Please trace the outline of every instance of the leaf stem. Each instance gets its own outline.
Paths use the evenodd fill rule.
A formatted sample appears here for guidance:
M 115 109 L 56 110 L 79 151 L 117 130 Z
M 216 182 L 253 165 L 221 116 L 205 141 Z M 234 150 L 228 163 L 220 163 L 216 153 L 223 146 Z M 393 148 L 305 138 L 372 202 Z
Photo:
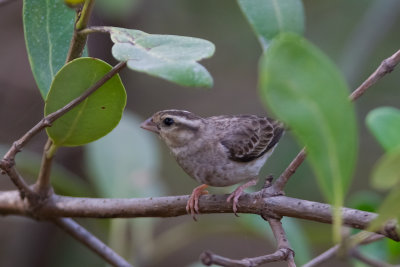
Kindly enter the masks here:
M 83 29 L 86 28 L 95 2 L 95 0 L 86 0 L 82 10 L 77 10 L 77 14 L 76 19 L 74 30 L 73 37 L 71 41 L 67 57 L 66 62 L 70 61 L 81 56 L 84 50 L 86 43 L 87 39 L 87 35 L 79 32 Z
M 95 0 L 86 0 L 76 23 L 75 29 L 79 31 L 80 30 L 85 29 L 89 21 L 89 19 L 95 3 Z
M 51 188 L 50 179 L 52 161 L 57 148 L 50 139 L 48 139 L 45 145 L 42 157 L 42 161 L 41 166 L 38 177 L 35 187 L 35 191 L 43 198 L 45 198 L 48 196 L 50 188 Z

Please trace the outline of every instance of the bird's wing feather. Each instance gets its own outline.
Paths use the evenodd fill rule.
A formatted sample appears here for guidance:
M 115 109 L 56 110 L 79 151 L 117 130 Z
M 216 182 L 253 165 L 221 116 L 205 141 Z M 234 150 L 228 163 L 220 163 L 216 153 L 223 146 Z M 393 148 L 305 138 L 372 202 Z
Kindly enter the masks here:
M 248 115 L 240 116 L 240 119 L 236 121 L 231 119 L 229 125 L 225 125 L 231 129 L 226 129 L 227 134 L 221 139 L 221 143 L 227 150 L 229 158 L 235 161 L 244 162 L 248 162 L 253 160 L 262 156 L 276 145 L 284 131 L 283 125 L 277 121 L 263 117 Z

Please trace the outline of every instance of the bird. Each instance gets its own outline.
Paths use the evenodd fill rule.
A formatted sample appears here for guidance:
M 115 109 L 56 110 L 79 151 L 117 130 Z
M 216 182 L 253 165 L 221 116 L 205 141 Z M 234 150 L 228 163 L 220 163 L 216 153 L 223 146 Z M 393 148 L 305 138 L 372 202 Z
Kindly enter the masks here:
M 186 206 L 186 211 L 196 221 L 196 214 L 199 214 L 199 197 L 209 192 L 205 190 L 208 186 L 223 187 L 245 182 L 234 190 L 227 198 L 227 202 L 232 202 L 232 208 L 235 215 L 237 215 L 238 199 L 246 188 L 257 184 L 259 172 L 277 145 L 284 132 L 284 126 L 282 122 L 266 117 L 254 115 L 222 115 L 203 118 L 185 110 L 169 109 L 157 112 L 141 124 L 140 128 L 156 133 L 169 149 L 182 169 L 191 177 L 201 184 L 192 191 Z

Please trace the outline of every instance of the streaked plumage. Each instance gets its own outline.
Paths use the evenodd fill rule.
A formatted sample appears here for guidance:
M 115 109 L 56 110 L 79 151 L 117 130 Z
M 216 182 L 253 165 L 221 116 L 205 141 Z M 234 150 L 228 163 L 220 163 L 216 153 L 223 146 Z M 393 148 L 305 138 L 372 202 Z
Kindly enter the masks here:
M 237 188 L 227 200 L 233 202 L 233 209 L 236 214 L 238 199 L 244 188 L 256 183 L 260 169 L 272 152 L 284 131 L 282 123 L 269 118 L 252 115 L 218 116 L 203 118 L 187 111 L 177 110 L 164 110 L 156 113 L 142 124 L 141 127 L 157 133 L 170 149 L 180 166 L 193 178 L 200 183 L 207 185 L 221 187 L 235 184 L 246 181 L 247 183 Z M 188 203 L 187 209 L 194 217 L 194 212 L 198 212 L 198 198 L 207 186 L 199 186 L 194 190 Z

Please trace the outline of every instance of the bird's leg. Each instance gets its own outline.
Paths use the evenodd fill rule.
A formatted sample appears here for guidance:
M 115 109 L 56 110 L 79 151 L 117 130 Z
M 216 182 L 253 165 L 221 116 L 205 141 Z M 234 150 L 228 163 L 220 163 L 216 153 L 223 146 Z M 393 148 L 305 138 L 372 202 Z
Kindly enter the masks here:
M 191 214 L 192 218 L 196 221 L 195 213 L 199 214 L 199 205 L 198 207 L 199 197 L 202 195 L 208 194 L 208 191 L 204 190 L 209 186 L 205 184 L 202 184 L 194 189 L 188 201 L 186 206 L 186 210 L 188 214 Z
M 234 192 L 231 193 L 227 199 L 227 202 L 233 202 L 233 209 L 235 216 L 239 216 L 237 214 L 237 207 L 239 207 L 238 200 L 241 195 L 246 188 L 252 186 L 256 185 L 258 180 L 258 177 L 250 180 L 246 183 L 236 188 Z

